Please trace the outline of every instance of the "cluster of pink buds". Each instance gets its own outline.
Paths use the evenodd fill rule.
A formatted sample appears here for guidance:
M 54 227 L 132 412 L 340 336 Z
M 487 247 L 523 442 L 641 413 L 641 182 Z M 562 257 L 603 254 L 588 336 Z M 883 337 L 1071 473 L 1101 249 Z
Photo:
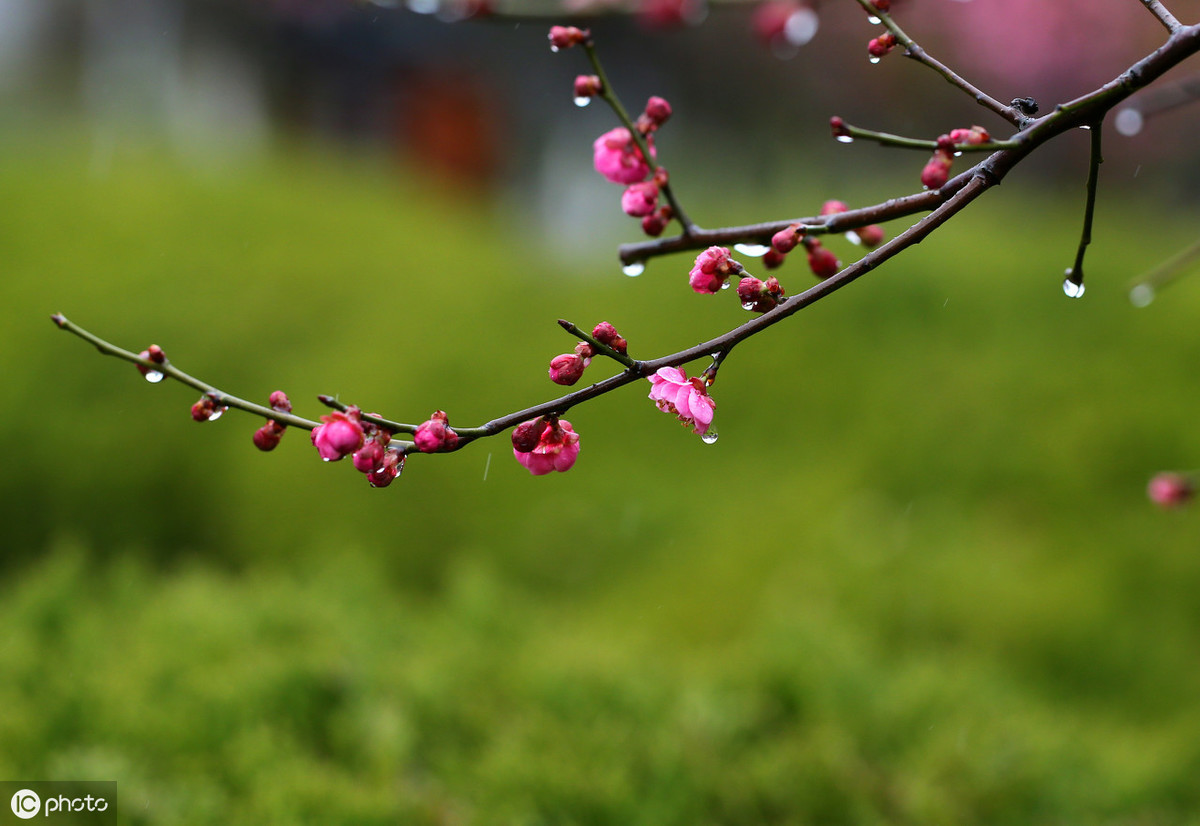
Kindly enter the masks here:
M 547 416 L 527 421 L 517 426 L 512 433 L 513 453 L 518 462 L 534 475 L 543 475 L 553 472 L 565 472 L 574 465 L 580 450 L 580 438 L 569 421 L 553 416 Z
M 440 410 L 434 412 L 429 419 L 418 426 L 414 436 L 414 443 L 418 450 L 424 453 L 442 452 L 452 450 L 457 446 L 459 438 L 456 432 L 448 426 L 448 415 Z
M 682 369 L 674 367 L 664 367 L 648 378 L 652 386 L 648 397 L 654 401 L 659 410 L 676 415 L 682 424 L 692 427 L 693 432 L 702 436 L 708 433 L 714 414 L 715 402 L 708 393 L 706 377 L 700 376 L 689 379 Z
M 894 49 L 898 42 L 896 36 L 890 32 L 886 32 L 870 40 L 868 44 L 868 52 L 871 62 L 877 62 Z
M 742 265 L 731 257 L 729 249 L 717 246 L 711 246 L 698 255 L 689 274 L 689 283 L 694 291 L 701 294 L 713 294 L 726 287 L 728 277 L 735 275 L 740 275 L 744 269 Z
M 339 461 L 346 456 L 351 456 L 355 468 L 366 475 L 372 487 L 386 487 L 400 474 L 404 463 L 404 456 L 400 451 L 389 447 L 391 435 L 388 431 L 371 423 L 362 421 L 360 409 L 352 406 L 343 411 L 336 411 L 320 418 L 323 423 L 311 431 L 311 441 L 324 461 Z
M 772 276 L 764 281 L 752 276 L 746 276 L 739 282 L 737 293 L 744 309 L 763 314 L 781 303 L 784 297 L 784 291 L 777 278 Z
M 846 238 L 853 243 L 860 244 L 868 249 L 872 249 L 882 243 L 886 236 L 885 232 L 879 224 L 873 224 L 846 232 Z M 847 212 L 849 208 L 844 202 L 837 200 L 828 200 L 822 206 L 819 214 L 824 217 Z
M 594 165 L 596 170 L 611 182 L 628 185 L 621 198 L 622 209 L 628 215 L 642 219 L 643 232 L 651 236 L 660 235 L 674 215 L 670 205 L 659 203 L 661 189 L 668 184 L 667 171 L 659 166 L 650 176 L 650 166 L 630 131 L 623 127 L 618 127 L 597 138 L 593 145 Z M 636 124 L 637 130 L 643 138 L 652 158 L 656 155 L 652 134 L 670 117 L 671 107 L 663 98 L 651 97 Z
M 816 277 L 823 280 L 837 273 L 841 269 L 841 264 L 836 255 L 821 244 L 817 237 L 807 236 L 801 241 L 807 252 L 807 261 L 810 269 Z
M 960 153 L 956 145 L 978 146 L 986 143 L 992 139 L 984 127 L 973 126 L 969 128 L 959 128 L 938 137 L 933 155 L 922 171 L 921 182 L 927 189 L 938 189 L 946 184 L 955 155 Z
M 253 441 L 256 447 L 263 451 L 271 451 L 278 445 L 286 428 L 284 424 L 269 418 L 266 423 L 253 434 Z M 292 404 L 284 391 L 273 391 L 269 398 L 269 406 L 277 412 L 289 414 L 292 410 Z
M 1147 485 L 1147 494 L 1151 501 L 1165 509 L 1172 509 L 1180 507 L 1191 501 L 1195 494 L 1195 486 L 1193 480 L 1187 475 L 1176 472 L 1163 472 L 1154 476 Z
M 548 37 L 552 51 L 557 52 L 587 42 L 591 36 L 590 30 L 582 30 L 573 26 L 552 26 L 549 31 Z

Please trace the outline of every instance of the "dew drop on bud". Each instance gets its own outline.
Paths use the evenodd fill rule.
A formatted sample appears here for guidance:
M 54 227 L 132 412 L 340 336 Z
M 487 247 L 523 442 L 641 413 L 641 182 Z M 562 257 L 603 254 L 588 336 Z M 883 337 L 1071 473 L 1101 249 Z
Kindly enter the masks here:
M 851 135 L 839 135 L 835 137 L 837 141 L 844 144 L 849 144 L 853 143 L 854 139 Z M 878 62 L 877 60 L 873 62 Z
M 721 283 L 720 289 L 725 290 L 729 289 L 731 285 L 730 281 L 726 280 Z
M 1136 307 L 1142 308 L 1147 306 L 1152 303 L 1156 296 L 1154 287 L 1144 283 L 1135 285 L 1129 292 L 1129 301 Z
M 962 157 L 963 153 L 962 151 L 956 151 L 954 152 L 953 153 L 953 157 L 957 158 Z
M 1068 297 L 1073 298 L 1079 298 L 1083 296 L 1085 292 L 1085 285 L 1081 282 L 1076 282 L 1072 280 L 1072 272 L 1069 268 L 1066 272 L 1067 276 L 1064 280 L 1063 285 L 1064 294 Z
M 1131 108 L 1125 108 L 1118 112 L 1115 119 L 1115 126 L 1119 134 L 1129 137 L 1136 135 L 1142 130 L 1144 123 L 1143 115 L 1137 109 Z
M 742 243 L 734 245 L 735 250 L 745 255 L 755 257 L 759 257 L 767 253 L 771 248 L 763 245 L 757 244 Z
M 218 420 L 228 408 L 226 407 L 215 407 L 206 420 L 212 422 Z
M 581 108 L 586 107 L 591 103 L 592 98 L 589 96 L 576 96 L 574 99 L 574 103 L 576 106 Z
M 873 55 L 869 55 L 869 62 L 872 64 L 877 64 L 881 61 L 880 57 Z
M 877 16 L 873 15 L 869 15 L 867 19 L 870 25 L 878 25 L 883 21 Z
M 622 269 L 622 271 L 626 276 L 633 277 L 640 276 L 645 270 L 645 266 L 644 262 L 639 261 L 635 261 L 625 265 Z
M 159 371 L 149 370 L 144 373 L 145 380 L 151 383 L 160 383 L 164 378 L 164 374 Z
M 703 443 L 711 445 L 718 441 L 719 435 L 715 429 L 710 429 L 700 436 Z
M 755 307 L 755 303 L 751 301 L 743 301 L 741 304 L 743 310 L 750 311 Z

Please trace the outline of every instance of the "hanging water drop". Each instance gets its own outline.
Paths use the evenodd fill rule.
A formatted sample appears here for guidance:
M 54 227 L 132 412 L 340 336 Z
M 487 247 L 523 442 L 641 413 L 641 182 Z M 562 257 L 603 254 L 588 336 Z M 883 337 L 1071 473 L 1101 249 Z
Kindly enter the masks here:
M 837 135 L 835 139 L 839 142 L 845 144 L 849 144 L 853 143 L 854 139 L 851 135 Z
M 767 253 L 771 248 L 760 244 L 740 243 L 733 246 L 736 251 L 748 256 L 759 257 Z
M 1152 303 L 1156 296 L 1154 287 L 1149 284 L 1136 284 L 1129 292 L 1129 301 L 1136 307 L 1142 308 L 1147 306 Z
M 743 301 L 741 304 L 742 309 L 748 311 L 752 311 L 755 306 L 755 302 L 751 301 Z
M 586 107 L 591 103 L 592 99 L 590 96 L 575 96 L 574 99 L 574 103 L 576 106 L 581 108 Z
M 718 441 L 719 435 L 715 429 L 710 429 L 701 435 L 701 439 L 703 443 L 711 445 Z
M 877 16 L 873 15 L 869 15 L 867 19 L 870 25 L 878 25 L 883 21 Z
M 1085 292 L 1085 287 L 1082 281 L 1078 282 L 1072 280 L 1072 272 L 1069 268 L 1066 272 L 1067 276 L 1062 284 L 1064 293 L 1067 297 L 1074 298 L 1079 298 L 1083 296 Z
M 636 277 L 641 275 L 645 270 L 645 264 L 641 261 L 635 261 L 625 265 L 622 269 L 622 272 L 629 277 Z
M 206 420 L 212 422 L 218 420 L 228 408 L 223 406 L 221 407 L 215 407 Z
M 962 157 L 963 153 L 962 151 L 954 151 L 953 153 L 953 157 L 957 158 Z
M 730 281 L 726 280 L 721 283 L 720 289 L 725 290 L 729 289 L 731 285 Z
M 165 377 L 162 372 L 154 370 L 148 370 L 143 374 L 146 380 L 151 383 L 160 383 Z
M 845 240 L 855 245 L 861 245 L 861 239 L 857 232 L 852 230 L 846 232 L 844 235 Z
M 557 45 L 551 44 L 550 46 L 550 50 L 554 53 L 556 53 L 560 51 L 560 49 Z
M 873 55 L 869 55 L 869 62 L 872 64 L 877 64 L 881 61 L 880 57 Z

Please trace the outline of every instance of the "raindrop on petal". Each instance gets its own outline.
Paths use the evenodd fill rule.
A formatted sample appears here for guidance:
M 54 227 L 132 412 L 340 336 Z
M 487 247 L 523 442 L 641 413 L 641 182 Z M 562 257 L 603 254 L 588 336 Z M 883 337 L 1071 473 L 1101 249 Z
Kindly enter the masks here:
M 1144 283 L 1135 285 L 1130 291 L 1129 296 L 1130 302 L 1135 306 L 1140 308 L 1145 307 L 1152 303 L 1156 296 L 1156 294 L 1153 286 Z
M 751 301 L 744 301 L 740 304 L 744 310 L 749 311 L 753 310 L 755 306 L 755 302 Z
M 633 277 L 640 276 L 645 270 L 645 263 L 640 261 L 635 261 L 623 266 L 622 271 L 626 276 Z
M 207 421 L 212 422 L 218 420 L 224 413 L 229 408 L 225 407 L 216 407 L 208 417 Z
M 592 98 L 589 96 L 576 96 L 574 99 L 574 103 L 576 106 L 581 108 L 586 107 L 591 103 Z
M 881 60 L 879 56 L 869 55 L 869 62 L 872 64 L 878 64 Z
M 735 250 L 747 256 L 759 257 L 767 253 L 770 249 L 770 247 L 758 244 L 741 243 L 733 246 Z
M 729 289 L 731 285 L 730 281 L 726 280 L 721 283 L 720 289 L 725 290 Z
M 719 435 L 715 429 L 710 429 L 700 436 L 703 443 L 711 445 L 718 441 Z

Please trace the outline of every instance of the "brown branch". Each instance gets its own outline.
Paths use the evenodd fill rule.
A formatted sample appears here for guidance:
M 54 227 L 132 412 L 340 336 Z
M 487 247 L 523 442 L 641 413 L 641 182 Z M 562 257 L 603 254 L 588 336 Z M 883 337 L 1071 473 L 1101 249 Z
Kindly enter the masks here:
M 1141 0 L 1142 4 L 1159 20 L 1169 32 L 1173 34 L 1184 26 L 1179 21 L 1159 0 Z

